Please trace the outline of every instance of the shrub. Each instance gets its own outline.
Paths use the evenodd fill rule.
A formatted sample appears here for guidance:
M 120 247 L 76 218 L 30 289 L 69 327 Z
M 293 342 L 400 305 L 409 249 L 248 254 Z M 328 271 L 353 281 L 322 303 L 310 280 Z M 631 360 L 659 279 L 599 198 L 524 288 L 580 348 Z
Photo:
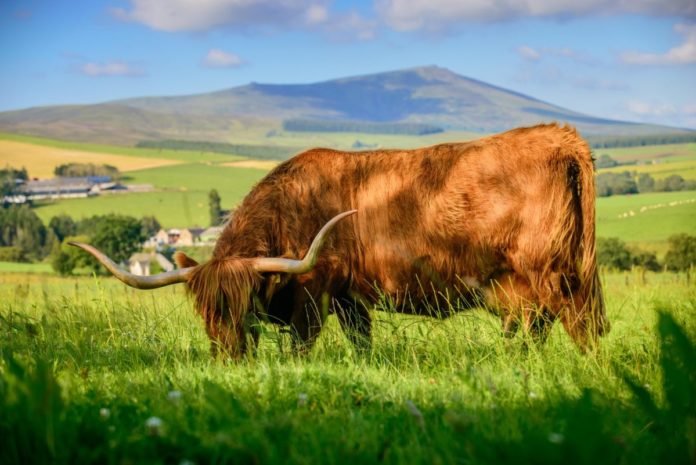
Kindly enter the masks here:
M 665 266 L 672 271 L 682 271 L 689 270 L 692 266 L 696 265 L 696 236 L 684 234 L 672 235 L 668 240 L 669 248 L 665 258 Z

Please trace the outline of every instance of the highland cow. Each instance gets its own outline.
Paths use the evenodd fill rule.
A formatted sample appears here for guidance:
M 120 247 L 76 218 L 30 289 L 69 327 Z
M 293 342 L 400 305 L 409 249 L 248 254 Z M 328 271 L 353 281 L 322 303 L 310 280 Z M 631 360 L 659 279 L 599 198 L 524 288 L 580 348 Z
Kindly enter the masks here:
M 369 349 L 372 307 L 380 299 L 387 299 L 396 312 L 445 316 L 456 310 L 483 305 L 500 316 L 505 334 L 512 335 L 520 326 L 542 341 L 556 318 L 583 351 L 608 329 L 595 255 L 595 194 L 592 157 L 587 144 L 573 128 L 553 124 L 519 129 L 469 142 L 443 144 L 411 150 L 381 150 L 350 152 L 321 148 L 306 151 L 277 166 L 256 185 L 230 217 L 208 262 L 200 264 L 179 252 L 175 257 L 180 269 L 150 277 L 131 276 L 90 245 L 74 244 L 90 252 L 124 283 L 142 290 L 186 282 L 211 339 L 213 353 L 221 349 L 236 359 L 258 341 L 257 319 L 290 327 L 297 350 L 308 350 L 318 335 L 327 313 L 335 313 L 350 340 L 360 349 Z M 326 312 L 316 308 L 326 302 Z

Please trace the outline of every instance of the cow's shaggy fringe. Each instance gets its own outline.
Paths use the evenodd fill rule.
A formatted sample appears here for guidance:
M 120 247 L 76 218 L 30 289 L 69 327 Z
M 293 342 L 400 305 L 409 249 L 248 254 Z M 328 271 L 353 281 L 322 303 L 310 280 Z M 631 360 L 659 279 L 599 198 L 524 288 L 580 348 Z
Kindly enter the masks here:
M 188 281 L 188 289 L 195 299 L 196 309 L 206 323 L 206 329 L 212 341 L 221 343 L 226 350 L 232 349 L 239 353 L 227 354 L 236 357 L 245 351 L 244 324 L 245 318 L 251 306 L 252 295 L 258 290 L 262 277 L 254 270 L 253 259 L 233 258 L 218 259 L 214 258 L 207 262 L 196 266 L 193 271 Z M 175 258 L 178 265 L 191 264 L 192 260 L 179 252 Z M 213 346 L 211 350 L 216 351 L 217 347 Z

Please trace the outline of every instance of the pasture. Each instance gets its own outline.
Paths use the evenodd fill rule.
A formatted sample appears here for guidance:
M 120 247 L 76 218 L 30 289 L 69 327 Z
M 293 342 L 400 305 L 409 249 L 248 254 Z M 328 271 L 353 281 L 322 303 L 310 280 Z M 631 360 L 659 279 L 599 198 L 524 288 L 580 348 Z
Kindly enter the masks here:
M 633 274 L 603 276 L 609 315 L 613 328 L 596 351 L 582 357 L 558 324 L 545 345 L 536 346 L 521 335 L 504 340 L 498 320 L 480 309 L 445 320 L 401 316 L 390 312 L 374 312 L 376 320 L 373 352 L 358 357 L 331 315 L 314 351 L 304 358 L 290 354 L 288 336 L 273 326 L 264 325 L 258 357 L 227 364 L 209 357 L 207 337 L 181 286 L 148 292 L 131 290 L 111 278 L 66 278 L 4 273 L 0 278 L 0 463 L 543 463 L 590 464 L 693 463 L 696 441 L 696 407 L 693 393 L 696 328 L 696 293 L 684 275 L 648 274 L 646 284 Z
M 636 164 L 628 165 L 620 165 L 615 167 L 599 169 L 599 173 L 630 171 L 639 174 L 646 173 L 657 179 L 663 179 L 672 175 L 679 175 L 686 179 L 696 179 L 696 144 L 691 142 L 686 144 L 670 144 L 664 145 L 606 149 L 595 149 L 595 158 L 605 154 L 620 162 L 636 162 Z

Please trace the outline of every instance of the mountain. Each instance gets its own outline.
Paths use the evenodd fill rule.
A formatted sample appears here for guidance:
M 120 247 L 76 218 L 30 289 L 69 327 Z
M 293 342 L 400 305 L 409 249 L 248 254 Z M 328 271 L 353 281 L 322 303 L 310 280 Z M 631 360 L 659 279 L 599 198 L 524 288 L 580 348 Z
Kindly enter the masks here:
M 293 119 L 325 121 L 330 120 L 384 123 L 398 122 L 423 123 L 447 129 L 489 133 L 546 121 L 561 121 L 573 124 L 586 135 L 641 135 L 661 133 L 689 133 L 683 129 L 597 118 L 570 110 L 512 91 L 459 75 L 440 67 L 430 66 L 345 78 L 310 84 L 264 84 L 254 83 L 215 92 L 185 96 L 136 98 L 91 105 L 52 106 L 0 113 L 0 130 L 84 141 L 116 143 L 127 145 L 143 140 L 174 139 L 232 141 L 237 133 L 255 128 L 278 129 L 284 120 Z

